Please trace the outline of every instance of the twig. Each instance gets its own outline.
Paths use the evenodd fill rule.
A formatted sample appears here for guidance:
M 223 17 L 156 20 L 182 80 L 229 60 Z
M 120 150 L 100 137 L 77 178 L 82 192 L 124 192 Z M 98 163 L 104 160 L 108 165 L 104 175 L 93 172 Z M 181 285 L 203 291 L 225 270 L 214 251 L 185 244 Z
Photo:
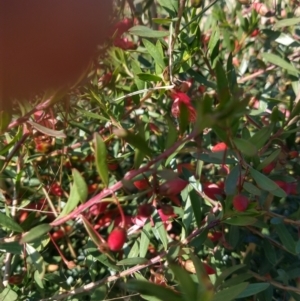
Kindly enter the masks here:
M 275 67 L 277 66 L 273 65 L 271 66 L 270 66 L 265 69 L 258 70 L 258 71 L 252 74 L 245 76 L 241 78 L 237 81 L 239 84 L 244 83 L 257 77 L 263 74 L 268 71 L 270 71 L 274 69 L 275 69 Z
M 272 280 L 271 281 L 268 277 L 262 276 L 252 271 L 248 271 L 252 276 L 258 280 L 269 283 L 274 286 L 278 288 L 286 291 L 290 291 L 294 292 L 298 294 L 300 294 L 300 289 L 296 287 L 285 285 L 279 282 Z

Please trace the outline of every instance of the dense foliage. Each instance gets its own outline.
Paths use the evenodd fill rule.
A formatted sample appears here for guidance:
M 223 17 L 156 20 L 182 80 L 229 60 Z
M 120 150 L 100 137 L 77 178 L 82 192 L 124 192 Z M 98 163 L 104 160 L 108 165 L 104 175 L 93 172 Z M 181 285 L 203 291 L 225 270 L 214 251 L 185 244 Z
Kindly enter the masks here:
M 106 55 L 101 55 L 82 84 L 67 94 L 38 95 L 26 105 L 16 103 L 12 121 L 2 113 L 0 144 L 1 189 L 0 194 L 0 249 L 2 273 L 0 300 L 148 300 L 225 301 L 236 300 L 300 300 L 300 256 L 299 157 L 299 129 L 300 95 L 299 72 L 300 22 L 299 1 L 285 1 L 260 3 L 221 1 L 156 0 L 142 1 L 115 1 L 120 20 L 113 29 L 107 43 Z

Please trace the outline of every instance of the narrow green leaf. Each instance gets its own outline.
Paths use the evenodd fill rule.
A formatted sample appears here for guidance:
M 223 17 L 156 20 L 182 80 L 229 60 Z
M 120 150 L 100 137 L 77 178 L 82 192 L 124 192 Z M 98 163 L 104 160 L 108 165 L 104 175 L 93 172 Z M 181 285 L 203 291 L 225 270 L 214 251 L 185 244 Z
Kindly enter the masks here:
M 290 253 L 295 254 L 296 254 L 296 243 L 292 236 L 286 227 L 283 223 L 279 224 L 274 225 L 275 228 L 280 240 L 284 246 Z
M 144 226 L 141 235 L 140 246 L 139 255 L 141 258 L 145 257 L 148 251 L 148 248 L 150 241 L 149 235 L 150 237 L 149 231 L 151 230 L 151 226 L 150 222 L 147 222 Z
M 243 188 L 248 192 L 251 194 L 259 196 L 261 195 L 261 190 L 255 186 L 255 185 L 250 182 L 245 181 L 243 184 Z
M 154 229 L 156 230 L 159 237 L 162 243 L 165 250 L 167 250 L 168 242 L 167 232 L 165 228 L 164 223 L 160 221 L 156 222 L 155 221 L 155 225 Z
M 103 242 L 100 237 L 98 233 L 93 227 L 87 219 L 82 215 L 81 214 L 81 219 L 86 230 L 88 234 L 88 235 L 93 242 L 97 247 L 100 251 L 101 249 L 102 244 L 103 246 Z
M 265 144 L 269 139 L 272 132 L 272 128 L 269 126 L 261 128 L 258 132 L 257 132 L 248 140 L 251 144 L 256 146 L 257 149 L 259 149 L 265 145 Z
M 197 292 L 197 285 L 192 279 L 187 271 L 178 265 L 172 263 L 168 263 L 170 268 L 174 274 L 176 279 L 178 280 L 183 299 L 187 301 L 194 300 L 196 300 Z
M 254 295 L 255 295 L 267 289 L 270 285 L 269 283 L 252 283 L 254 284 L 249 284 L 247 288 L 240 294 L 236 297 L 237 299 L 242 298 L 248 297 Z
M 61 131 L 58 131 L 50 129 L 34 122 L 29 120 L 26 122 L 28 123 L 37 130 L 42 133 L 48 136 L 54 137 L 57 138 L 66 138 L 66 134 Z
M 148 82 L 161 82 L 162 80 L 163 79 L 159 76 L 153 74 L 145 73 L 140 73 L 136 75 L 138 76 L 137 77 L 141 80 Z
M 41 281 L 43 279 L 45 272 L 45 265 L 44 261 L 42 257 L 37 250 L 30 245 L 31 244 L 26 244 L 26 250 L 28 255 L 31 260 L 31 261 L 38 273 L 38 275 Z
M 152 57 L 157 65 L 158 65 L 162 68 L 166 67 L 165 66 L 163 58 L 160 51 L 159 51 L 158 47 L 149 41 L 145 39 L 142 39 L 143 43 L 148 52 Z
M 153 30 L 148 27 L 140 25 L 138 25 L 129 29 L 129 33 L 133 35 L 136 35 L 141 37 L 156 38 L 161 38 L 169 35 L 169 33 L 168 32 Z
M 234 217 L 224 220 L 223 223 L 231 225 L 239 226 L 243 226 L 252 225 L 255 223 L 256 223 L 257 219 L 253 217 L 245 216 L 237 216 L 235 217 Z
M 289 19 L 285 19 L 277 21 L 274 25 L 273 28 L 276 29 L 283 27 L 286 27 L 296 25 L 300 23 L 300 18 L 287 18 Z
M 117 265 L 126 265 L 124 266 L 128 265 L 129 266 L 134 265 L 138 265 L 147 263 L 149 260 L 145 258 L 137 257 L 133 258 L 129 258 L 125 259 L 122 260 L 117 262 Z
M 21 244 L 30 242 L 40 237 L 46 233 L 48 233 L 51 229 L 52 227 L 48 224 L 42 224 L 33 228 L 23 236 L 20 241 Z
M 10 288 L 6 287 L 1 291 L 0 296 L 0 301 L 14 301 L 18 300 L 18 294 Z
M 189 196 L 191 203 L 192 208 L 197 225 L 199 227 L 201 226 L 202 218 L 201 208 L 200 203 L 200 199 L 198 193 L 193 189 L 194 190 L 190 191 Z
M 253 144 L 248 140 L 243 139 L 239 138 L 234 138 L 233 141 L 236 147 L 245 155 L 251 157 L 257 154 L 258 149 L 257 149 L 256 145 Z
M 213 299 L 213 301 L 229 301 L 233 300 L 246 289 L 249 284 L 250 283 L 245 282 L 225 289 L 216 293 Z
M 276 265 L 277 261 L 277 258 L 274 246 L 266 239 L 264 239 L 263 243 L 263 247 L 264 253 L 269 262 L 273 265 Z
M 58 219 L 68 214 L 77 206 L 80 201 L 83 202 L 86 200 L 87 194 L 87 189 L 86 184 L 84 180 L 80 174 L 76 169 L 72 169 L 72 174 L 74 179 L 74 183 L 72 184 L 71 185 L 71 189 L 69 197 L 66 204 L 63 208 L 63 209 L 59 215 L 56 219 Z
M 220 104 L 221 106 L 225 106 L 229 102 L 230 98 L 230 93 L 227 78 L 225 71 L 223 68 L 223 67 L 219 61 L 218 61 L 216 65 L 215 69 L 217 80 L 217 87 L 218 95 L 220 102 Z
M 240 175 L 240 168 L 237 164 L 236 166 L 232 168 L 230 172 L 225 181 L 225 191 L 226 195 L 230 196 L 231 195 L 236 195 L 237 185 Z
M 293 73 L 299 74 L 299 70 L 290 63 L 278 56 L 272 53 L 262 53 L 262 57 L 267 61 L 271 63 L 284 69 Z
M 86 201 L 88 194 L 88 190 L 87 185 L 84 179 L 80 173 L 77 169 L 72 169 L 72 173 L 74 184 L 74 189 L 76 189 L 80 200 L 82 203 Z
M 23 230 L 21 226 L 10 217 L 5 214 L 0 212 L 0 224 L 4 227 L 13 231 L 19 232 L 23 232 Z
M 260 170 L 267 166 L 271 163 L 278 157 L 281 152 L 281 149 L 278 149 L 273 152 L 260 163 L 256 168 L 258 170 Z
M 107 162 L 107 151 L 106 146 L 103 140 L 99 134 L 95 132 L 94 137 L 95 157 L 95 161 L 97 169 L 97 170 L 102 181 L 107 188 L 109 184 L 109 176 Z
M 217 287 L 228 277 L 237 271 L 247 266 L 243 264 L 239 264 L 241 265 L 235 265 L 228 268 L 224 270 L 223 269 L 221 273 L 217 278 L 215 283 L 215 287 Z
M 165 116 L 168 126 L 168 128 L 166 140 L 165 145 L 165 149 L 167 149 L 172 146 L 177 139 L 177 135 L 178 135 L 176 128 L 173 122 L 169 117 Z
M 152 154 L 152 152 L 147 143 L 140 135 L 136 134 L 133 133 L 124 129 L 118 129 L 114 131 L 115 135 L 123 139 L 134 147 L 137 148 L 146 155 L 149 156 L 153 155 Z
M 250 168 L 250 172 L 257 185 L 264 190 L 271 192 L 274 195 L 280 197 L 285 197 L 286 195 L 286 193 L 273 181 L 266 176 L 256 170 L 252 168 Z
M 121 285 L 126 289 L 130 290 L 131 291 L 135 291 L 145 295 L 153 296 L 157 298 L 162 301 L 170 300 L 175 301 L 182 301 L 182 296 L 176 293 L 172 290 L 165 287 L 148 282 L 139 280 L 129 280 L 129 281 Z

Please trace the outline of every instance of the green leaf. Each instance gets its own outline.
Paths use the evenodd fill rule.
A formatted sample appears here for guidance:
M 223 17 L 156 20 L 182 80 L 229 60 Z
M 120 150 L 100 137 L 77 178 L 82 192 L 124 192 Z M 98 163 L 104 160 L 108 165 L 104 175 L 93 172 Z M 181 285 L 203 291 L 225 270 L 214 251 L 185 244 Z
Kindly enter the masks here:
M 83 178 L 80 174 L 76 169 L 73 169 L 72 172 L 74 182 L 71 186 L 71 189 L 69 197 L 66 204 L 63 208 L 63 209 L 59 215 L 56 219 L 56 220 L 68 214 L 78 205 L 79 201 L 83 202 L 86 200 L 87 194 L 87 187 L 85 182 Z
M 152 230 L 153 232 L 154 228 L 157 232 L 157 234 L 162 243 L 165 250 L 167 250 L 168 242 L 167 232 L 165 228 L 164 223 L 160 221 L 155 221 L 155 226 Z
M 4 243 L 0 243 L 0 252 L 6 253 L 10 253 L 18 255 L 21 255 L 23 251 L 23 247 L 21 246 L 19 242 L 15 241 L 15 242 Z
M 287 18 L 289 19 L 285 19 L 277 21 L 273 26 L 274 29 L 278 29 L 278 28 L 291 26 L 296 25 L 300 23 L 300 18 Z
M 261 195 L 261 190 L 255 186 L 255 185 L 250 182 L 245 181 L 243 184 L 243 188 L 248 192 L 251 194 L 259 196 Z
M 274 225 L 275 230 L 276 228 L 276 233 L 277 233 L 283 245 L 290 253 L 295 254 L 296 254 L 296 243 L 292 236 L 284 224 L 281 223 L 279 224 Z
M 153 296 L 157 298 L 162 301 L 170 300 L 175 301 L 182 301 L 182 296 L 176 293 L 172 290 L 165 287 L 148 282 L 139 280 L 130 280 L 126 283 L 122 284 L 123 287 L 131 291 L 135 291 L 140 293 L 141 294 L 146 295 Z
M 168 263 L 170 268 L 174 274 L 176 279 L 178 280 L 183 299 L 187 301 L 194 300 L 196 300 L 197 292 L 197 285 L 192 279 L 187 271 L 178 265 L 172 263 Z
M 257 148 L 257 147 L 248 140 L 243 139 L 239 138 L 234 138 L 233 141 L 236 147 L 245 155 L 251 157 L 257 154 L 258 149 Z
M 245 216 L 235 216 L 237 217 L 232 217 L 223 221 L 223 223 L 231 225 L 239 226 L 243 226 L 252 225 L 256 223 L 257 221 L 257 219 L 253 217 Z
M 46 270 L 45 269 L 45 265 L 44 261 L 42 257 L 37 250 L 30 245 L 31 244 L 26 244 L 26 251 L 29 256 L 30 259 L 38 274 L 39 279 L 42 280 L 44 276 Z M 43 285 L 41 281 L 40 283 L 40 287 L 43 287 Z
M 278 149 L 273 152 L 260 163 L 256 168 L 258 170 L 260 170 L 267 166 L 271 163 L 278 157 L 281 152 L 281 149 Z
M 77 191 L 80 200 L 83 204 L 86 200 L 88 195 L 88 190 L 87 185 L 84 179 L 80 173 L 77 169 L 72 169 L 72 174 L 74 183 L 74 187 Z
M 246 267 L 246 265 L 245 264 L 241 264 L 239 265 L 235 265 L 228 268 L 224 270 L 223 269 L 221 273 L 217 278 L 215 283 L 215 287 L 217 287 L 221 285 L 224 280 L 237 271 L 241 269 Z
M 139 79 L 144 81 L 147 82 L 161 82 L 162 80 L 163 79 L 159 76 L 147 73 L 140 73 L 136 74 Z
M 153 30 L 148 27 L 140 25 L 138 25 L 129 29 L 129 33 L 133 35 L 136 35 L 141 37 L 156 38 L 161 38 L 169 35 L 169 33 L 168 32 Z
M 144 226 L 141 235 L 140 245 L 139 256 L 143 258 L 144 257 L 145 257 L 148 251 L 148 248 L 150 241 L 149 235 L 150 237 L 149 231 L 151 230 L 151 226 L 150 222 L 147 222 Z
M 218 95 L 220 102 L 220 106 L 224 106 L 227 105 L 230 99 L 230 92 L 228 84 L 227 77 L 225 71 L 222 66 L 220 62 L 218 61 L 216 65 L 215 69 L 217 80 L 217 87 Z
M 102 181 L 107 188 L 109 184 L 109 177 L 107 161 L 107 151 L 105 143 L 101 137 L 98 133 L 95 133 L 94 136 L 95 156 L 95 161 L 97 169 L 97 170 Z
M 264 190 L 271 192 L 274 195 L 280 197 L 286 197 L 286 195 L 285 191 L 280 188 L 277 184 L 266 176 L 256 170 L 252 168 L 250 168 L 250 172 L 253 178 L 256 182 L 258 186 Z
M 130 266 L 133 265 L 137 265 L 144 264 L 148 262 L 149 262 L 149 260 L 145 258 L 137 257 L 133 258 L 129 258 L 125 259 L 122 260 L 117 262 L 117 265 L 126 265 L 124 266 L 128 265 Z
M 167 149 L 173 145 L 177 139 L 177 135 L 178 135 L 176 128 L 172 120 L 167 116 L 165 116 L 168 126 L 168 128 L 166 140 L 165 145 L 165 149 Z
M 52 227 L 48 224 L 42 224 L 33 228 L 23 236 L 20 241 L 21 244 L 26 243 L 28 243 L 40 237 L 46 233 L 48 233 L 51 229 Z
M 262 53 L 262 57 L 267 61 L 271 63 L 284 69 L 293 73 L 299 74 L 299 70 L 290 63 L 278 56 L 272 53 Z
M 240 168 L 237 164 L 236 166 L 232 168 L 230 172 L 225 181 L 225 191 L 226 195 L 230 196 L 231 195 L 236 195 L 237 185 L 240 175 Z
M 54 137 L 57 138 L 66 138 L 66 135 L 62 131 L 58 131 L 50 129 L 34 122 L 29 120 L 27 120 L 27 124 L 28 123 L 37 130 L 42 133 L 48 136 Z
M 149 156 L 153 155 L 152 154 L 152 152 L 147 143 L 140 135 L 136 134 L 133 133 L 124 129 L 118 129 L 114 131 L 115 135 L 123 139 L 134 147 L 138 149 L 146 155 Z
M 198 193 L 193 189 L 194 190 L 190 191 L 189 196 L 191 203 L 192 208 L 195 219 L 198 227 L 200 228 L 202 221 L 202 216 L 200 203 L 200 199 Z
M 1 293 L 0 294 L 0 301 L 14 301 L 18 300 L 18 294 L 10 288 L 9 287 L 5 287 Z
M 5 214 L 0 212 L 0 224 L 4 227 L 13 231 L 19 232 L 23 232 L 24 231 L 21 226 L 10 217 Z
M 266 239 L 264 239 L 263 243 L 263 247 L 264 253 L 269 262 L 273 265 L 276 265 L 277 261 L 277 258 L 275 249 L 273 245 Z
M 250 283 L 245 282 L 225 289 L 216 293 L 213 299 L 213 301 L 229 301 L 233 300 L 246 289 L 249 284 Z
M 267 126 L 262 128 L 257 132 L 248 140 L 251 144 L 256 146 L 257 149 L 259 149 L 265 145 L 265 144 L 269 139 L 272 132 L 272 128 Z
M 149 41 L 145 39 L 142 39 L 143 43 L 148 52 L 152 57 L 157 65 L 159 65 L 162 69 L 165 68 L 165 64 L 162 56 L 161 53 L 158 48 L 160 48 Z
M 254 284 L 249 284 L 247 288 L 240 294 L 236 297 L 237 299 L 242 298 L 248 297 L 254 295 L 255 295 L 267 289 L 270 285 L 269 283 L 252 283 Z
M 87 219 L 82 215 L 81 214 L 81 219 L 86 230 L 88 234 L 88 235 L 93 242 L 97 247 L 100 251 L 101 249 L 102 244 L 103 246 L 103 241 L 101 239 L 99 234 L 93 227 Z

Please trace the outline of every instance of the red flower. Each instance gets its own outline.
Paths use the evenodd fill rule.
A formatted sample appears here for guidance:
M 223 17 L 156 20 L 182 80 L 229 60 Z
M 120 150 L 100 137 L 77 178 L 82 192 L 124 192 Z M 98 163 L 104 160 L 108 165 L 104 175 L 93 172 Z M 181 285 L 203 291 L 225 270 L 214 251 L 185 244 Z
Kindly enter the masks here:
M 116 36 L 116 37 L 120 37 L 126 32 L 133 26 L 133 20 L 128 18 L 125 18 L 117 23 L 114 27 L 114 32 L 117 31 Z
M 180 178 L 176 178 L 171 180 L 170 180 L 162 184 L 159 189 L 159 193 L 162 195 L 168 196 L 171 195 L 176 195 L 180 193 L 188 184 L 188 182 Z
M 189 114 L 189 121 L 191 122 L 195 122 L 196 118 L 196 111 L 194 107 L 192 106 L 190 98 L 187 94 L 180 92 L 173 92 L 171 95 L 171 97 L 174 101 L 172 105 L 171 111 L 173 116 L 177 119 L 180 115 L 180 106 L 184 105 L 187 109 Z

